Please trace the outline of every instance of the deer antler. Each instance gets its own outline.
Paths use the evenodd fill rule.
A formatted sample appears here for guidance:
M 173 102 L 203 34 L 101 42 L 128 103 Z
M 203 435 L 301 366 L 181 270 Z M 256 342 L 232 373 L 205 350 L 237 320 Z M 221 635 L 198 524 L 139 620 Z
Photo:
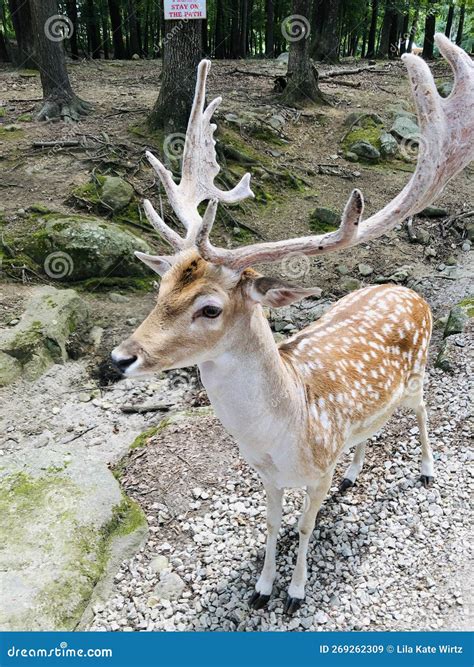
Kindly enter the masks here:
M 170 245 L 178 250 L 195 245 L 195 237 L 203 224 L 198 209 L 199 204 L 205 200 L 212 199 L 227 203 L 234 203 L 246 198 L 254 196 L 250 188 L 250 174 L 245 174 L 237 185 L 232 190 L 225 192 L 215 186 L 214 181 L 220 170 L 216 159 L 214 133 L 216 126 L 210 122 L 213 114 L 223 98 L 217 97 L 205 109 L 206 85 L 207 76 L 212 62 L 204 60 L 199 63 L 195 94 L 185 140 L 182 164 L 182 175 L 179 185 L 174 182 L 171 172 L 150 152 L 146 153 L 147 158 L 157 173 L 164 187 L 170 203 L 180 221 L 186 229 L 186 235 L 183 239 L 163 221 L 147 199 L 144 203 L 145 212 L 150 222 Z
M 416 170 L 405 188 L 385 207 L 361 223 L 363 205 L 362 193 L 354 189 L 342 217 L 341 226 L 337 231 L 321 235 L 257 244 L 234 249 L 215 248 L 209 241 L 209 234 L 214 220 L 217 203 L 211 202 L 196 240 L 197 247 L 204 258 L 214 263 L 221 264 L 240 271 L 256 263 L 275 262 L 292 253 L 314 255 L 336 250 L 370 240 L 381 235 L 408 217 L 417 213 L 438 197 L 449 180 L 463 169 L 474 157 L 474 64 L 465 52 L 453 44 L 443 34 L 436 34 L 435 39 L 440 51 L 450 64 L 454 74 L 454 86 L 451 95 L 444 100 L 438 93 L 431 72 L 421 57 L 409 54 L 403 56 L 409 75 L 421 132 L 418 139 L 419 152 Z

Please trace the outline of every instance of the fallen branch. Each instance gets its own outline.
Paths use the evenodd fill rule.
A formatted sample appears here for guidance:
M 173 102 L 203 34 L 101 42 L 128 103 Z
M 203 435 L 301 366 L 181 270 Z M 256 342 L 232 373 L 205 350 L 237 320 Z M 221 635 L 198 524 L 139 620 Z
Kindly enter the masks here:
M 56 141 L 37 141 L 33 142 L 32 147 L 37 149 L 52 148 L 76 147 L 81 145 L 81 142 L 78 140 L 60 140 Z
M 321 81 L 327 85 L 329 84 L 331 85 L 344 86 L 354 88 L 360 88 L 361 84 L 361 82 L 354 83 L 352 82 L 341 80 L 336 81 L 328 80 L 324 80 L 324 79 Z

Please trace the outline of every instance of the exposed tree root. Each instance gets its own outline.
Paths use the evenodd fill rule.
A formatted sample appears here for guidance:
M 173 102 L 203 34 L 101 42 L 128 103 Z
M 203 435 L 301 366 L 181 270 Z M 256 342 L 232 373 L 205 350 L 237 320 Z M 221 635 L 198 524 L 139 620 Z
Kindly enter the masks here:
M 38 121 L 46 121 L 56 119 L 71 123 L 79 121 L 81 117 L 88 115 L 93 110 L 93 105 L 83 100 L 76 96 L 59 97 L 55 95 L 51 95 L 43 101 L 43 106 L 37 116 Z

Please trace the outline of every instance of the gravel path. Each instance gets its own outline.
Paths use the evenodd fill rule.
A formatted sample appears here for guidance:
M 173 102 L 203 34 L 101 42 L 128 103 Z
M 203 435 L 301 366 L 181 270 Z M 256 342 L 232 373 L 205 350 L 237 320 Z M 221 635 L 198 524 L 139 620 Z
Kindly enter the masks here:
M 123 481 L 126 491 L 141 502 L 149 518 L 150 538 L 140 553 L 124 564 L 115 579 L 115 592 L 102 604 L 97 604 L 91 630 L 260 630 L 388 630 L 469 629 L 472 609 L 472 566 L 469 562 L 470 499 L 474 485 L 469 465 L 472 455 L 468 448 L 468 404 L 470 370 L 468 351 L 473 335 L 468 333 L 453 337 L 459 348 L 458 364 L 452 375 L 430 368 L 426 388 L 437 477 L 433 488 L 423 489 L 417 481 L 421 455 L 414 415 L 401 411 L 372 442 L 359 481 L 344 497 L 335 496 L 325 501 L 308 555 L 309 574 L 306 605 L 293 617 L 283 616 L 282 609 L 296 554 L 296 524 L 303 493 L 287 491 L 283 526 L 279 540 L 278 573 L 273 597 L 265 611 L 251 611 L 247 604 L 262 563 L 265 532 L 265 510 L 262 486 L 252 471 L 240 460 L 235 446 L 213 417 L 198 417 L 175 424 L 148 443 L 147 450 L 131 461 Z M 165 492 L 160 472 L 171 465 L 170 455 L 176 461 Z M 198 474 L 192 465 L 196 447 L 205 458 Z M 340 480 L 349 459 L 345 456 L 338 465 L 335 482 Z M 158 490 L 151 492 L 154 477 L 145 478 L 151 472 L 158 480 Z M 181 507 L 170 501 L 177 496 L 185 499 Z M 212 470 L 213 460 L 219 458 L 219 468 Z M 197 476 L 201 486 L 193 488 Z

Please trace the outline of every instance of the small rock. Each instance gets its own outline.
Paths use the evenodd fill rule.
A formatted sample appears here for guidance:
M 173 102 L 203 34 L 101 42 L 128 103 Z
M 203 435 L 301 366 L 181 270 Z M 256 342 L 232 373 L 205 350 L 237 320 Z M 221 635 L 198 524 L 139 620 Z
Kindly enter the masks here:
M 455 266 L 457 265 L 457 261 L 455 257 L 452 255 L 451 255 L 445 260 L 445 264 L 448 266 Z
M 78 400 L 81 402 L 85 403 L 91 401 L 92 397 L 93 396 L 89 393 L 85 392 L 81 392 L 78 396 Z
M 390 130 L 391 134 L 396 136 L 403 140 L 407 140 L 415 142 L 419 137 L 419 128 L 417 123 L 405 114 L 402 115 L 398 114 Z
M 371 275 L 374 271 L 373 267 L 368 264 L 362 263 L 358 265 L 358 267 L 359 273 L 363 276 L 367 276 Z
M 341 281 L 340 285 L 340 289 L 344 292 L 349 292 L 354 291 L 360 288 L 362 286 L 361 285 L 360 281 L 354 278 L 348 277 Z
M 449 315 L 444 332 L 444 338 L 463 332 L 466 325 L 470 317 L 474 316 L 474 298 L 468 298 L 458 304 L 451 309 Z
M 116 293 L 110 293 L 109 296 L 110 301 L 114 303 L 125 303 L 129 301 L 129 297 Z
M 315 614 L 314 618 L 314 622 L 317 624 L 324 624 L 328 622 L 329 618 L 327 614 L 324 611 L 320 610 Z
M 385 132 L 383 132 L 380 137 L 380 152 L 383 157 L 393 157 L 398 154 L 399 149 L 398 142 L 392 134 Z
M 471 247 L 471 241 L 467 240 L 465 241 L 464 241 L 461 247 L 462 251 L 466 252 L 470 251 Z
M 169 559 L 162 555 L 159 555 L 153 559 L 150 563 L 150 567 L 154 573 L 160 573 L 169 567 Z
M 361 140 L 354 143 L 350 148 L 350 152 L 354 153 L 361 158 L 372 162 L 376 162 L 380 159 L 381 155 L 377 148 L 374 147 L 369 141 L 365 140 Z
M 159 583 L 157 585 L 154 590 L 154 594 L 160 599 L 165 599 L 170 600 L 179 598 L 185 587 L 185 583 L 178 574 L 170 572 L 162 572 Z
M 126 181 L 120 177 L 106 176 L 103 183 L 101 191 L 101 201 L 114 212 L 116 212 L 126 207 L 131 201 L 134 193 L 132 186 Z

